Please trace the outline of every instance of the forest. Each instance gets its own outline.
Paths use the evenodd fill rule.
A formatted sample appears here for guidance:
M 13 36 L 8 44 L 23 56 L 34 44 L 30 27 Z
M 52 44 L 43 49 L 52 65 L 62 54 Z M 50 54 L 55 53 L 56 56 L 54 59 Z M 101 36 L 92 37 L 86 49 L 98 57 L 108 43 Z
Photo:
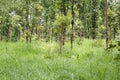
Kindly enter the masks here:
M 0 80 L 120 80 L 120 0 L 0 0 Z

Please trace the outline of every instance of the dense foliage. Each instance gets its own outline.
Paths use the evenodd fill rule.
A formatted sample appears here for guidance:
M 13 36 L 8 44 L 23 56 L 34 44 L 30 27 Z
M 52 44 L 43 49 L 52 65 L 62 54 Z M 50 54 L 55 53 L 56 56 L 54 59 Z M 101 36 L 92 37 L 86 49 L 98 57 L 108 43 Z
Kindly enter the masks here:
M 1 0 L 0 7 L 0 39 L 2 40 L 13 41 L 17 41 L 21 39 L 25 41 L 25 38 L 27 43 L 32 41 L 33 40 L 43 40 L 43 39 L 47 41 L 58 40 L 58 38 L 61 42 L 59 43 L 64 45 L 64 44 L 67 39 L 72 38 L 71 41 L 72 39 L 73 42 L 74 38 L 80 38 L 82 37 L 96 39 L 102 39 L 106 37 L 105 34 L 106 33 L 105 20 L 105 0 L 66 0 L 18 0 Z M 108 38 L 111 39 L 115 39 L 120 33 L 120 5 L 119 1 L 115 0 L 108 0 L 107 17 L 108 15 Z

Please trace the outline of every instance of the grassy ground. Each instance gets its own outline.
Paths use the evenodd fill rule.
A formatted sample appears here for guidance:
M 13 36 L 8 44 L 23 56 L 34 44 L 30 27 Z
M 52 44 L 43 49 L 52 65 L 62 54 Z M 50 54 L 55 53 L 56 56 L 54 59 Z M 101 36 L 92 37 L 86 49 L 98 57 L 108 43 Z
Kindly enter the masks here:
M 103 40 L 93 40 L 95 41 L 89 40 L 85 40 L 81 41 L 75 41 L 74 46 L 74 48 L 71 52 L 70 48 L 70 44 L 68 43 L 67 42 L 61 54 L 59 52 L 59 46 L 57 43 L 53 42 L 52 44 L 43 42 L 34 42 L 31 44 L 26 45 L 25 42 L 18 42 L 14 43 L 10 42 L 8 43 L 4 42 L 0 42 L 0 80 L 120 80 L 120 76 L 119 67 L 120 67 L 118 58 L 117 60 L 116 58 L 116 54 L 120 53 L 115 49 L 111 49 L 113 50 L 106 51 L 104 47 L 105 47 L 104 42 Z

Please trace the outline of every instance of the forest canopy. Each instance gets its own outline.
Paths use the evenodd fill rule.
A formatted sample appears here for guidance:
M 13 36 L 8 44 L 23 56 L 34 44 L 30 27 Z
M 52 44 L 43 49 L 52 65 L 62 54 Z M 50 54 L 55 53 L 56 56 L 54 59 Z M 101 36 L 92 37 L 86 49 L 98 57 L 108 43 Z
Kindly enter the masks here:
M 120 9 L 120 4 L 119 0 L 108 0 L 106 5 L 106 0 L 5 0 L 1 0 L 0 7 L 0 40 L 12 41 L 25 40 L 26 40 L 27 43 L 32 41 L 33 40 L 46 40 L 44 41 L 59 40 L 62 47 L 63 43 L 64 46 L 65 41 L 68 41 L 68 39 L 71 39 L 71 44 L 73 43 L 74 39 L 84 37 L 84 38 L 97 39 L 105 39 L 107 36 L 107 39 L 116 39 L 120 34 L 120 12 L 119 7 Z M 107 14 L 104 13 L 108 12 L 107 13 Z

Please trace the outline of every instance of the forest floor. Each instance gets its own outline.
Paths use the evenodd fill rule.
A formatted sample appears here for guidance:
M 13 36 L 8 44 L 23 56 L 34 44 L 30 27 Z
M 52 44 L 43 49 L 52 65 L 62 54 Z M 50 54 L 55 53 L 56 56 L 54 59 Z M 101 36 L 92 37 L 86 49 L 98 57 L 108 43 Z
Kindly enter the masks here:
M 49 43 L 37 41 L 38 42 L 33 42 L 30 44 L 25 44 L 25 42 L 20 42 L 22 41 L 16 42 L 7 42 L 9 43 L 4 42 L 0 42 L 0 80 L 120 80 L 120 73 L 119 71 L 120 63 L 118 59 L 116 59 L 116 55 L 120 53 L 115 49 L 107 50 L 105 50 L 105 41 L 103 40 L 90 40 L 84 39 L 86 40 L 79 41 L 75 41 L 73 50 L 70 49 L 70 45 L 69 42 L 67 42 L 63 49 L 62 53 L 59 53 L 59 47 L 58 43 L 55 42 Z

